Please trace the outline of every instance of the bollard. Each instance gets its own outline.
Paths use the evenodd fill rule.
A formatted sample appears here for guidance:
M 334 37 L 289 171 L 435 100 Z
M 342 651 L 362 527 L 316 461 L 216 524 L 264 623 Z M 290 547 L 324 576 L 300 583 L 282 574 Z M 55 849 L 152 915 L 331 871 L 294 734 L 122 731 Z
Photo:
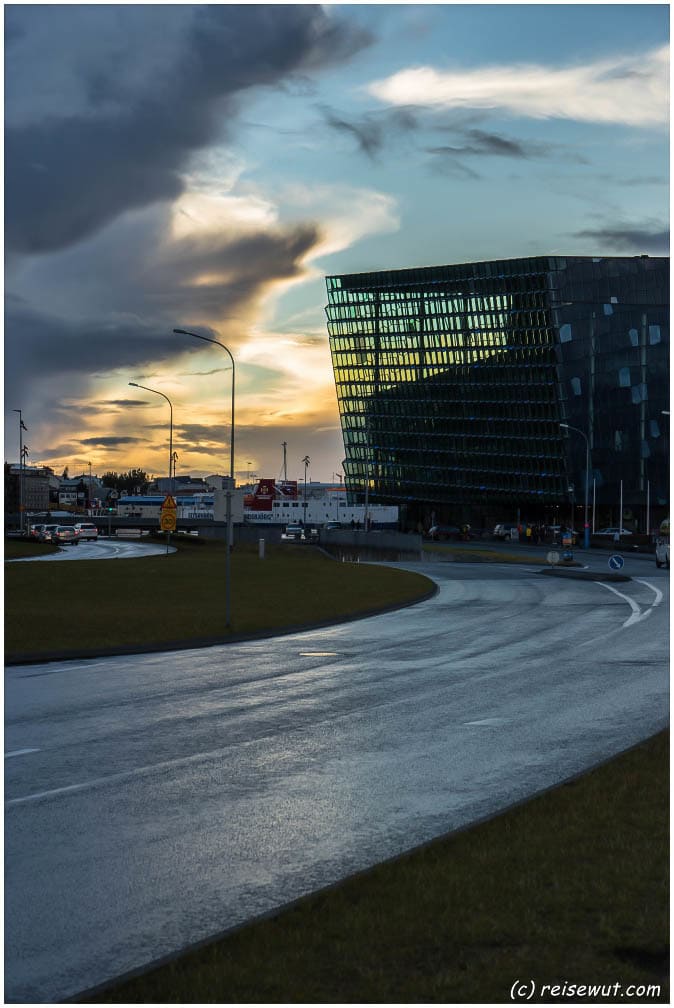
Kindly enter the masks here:
M 259 548 L 259 559 L 265 559 L 265 540 L 260 538 L 258 542 Z

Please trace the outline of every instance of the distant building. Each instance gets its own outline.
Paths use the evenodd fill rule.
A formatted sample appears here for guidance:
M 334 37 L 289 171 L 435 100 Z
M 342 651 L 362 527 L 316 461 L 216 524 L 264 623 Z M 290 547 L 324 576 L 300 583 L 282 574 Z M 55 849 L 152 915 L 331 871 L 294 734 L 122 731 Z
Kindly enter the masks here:
M 623 518 L 634 527 L 652 526 L 669 512 L 669 332 L 669 258 L 540 256 L 528 258 L 327 277 L 328 329 L 344 443 L 346 487 L 352 500 L 363 503 L 368 482 L 370 502 L 401 504 L 407 526 L 438 521 L 484 525 L 509 518 L 554 523 L 582 519 L 588 439 L 590 457 L 588 494 L 603 524 L 617 524 L 622 487 Z
M 5 508 L 6 514 L 18 514 L 20 509 L 22 497 L 24 512 L 46 512 L 50 505 L 50 490 L 54 477 L 53 470 L 46 466 L 40 467 L 24 466 L 23 468 L 18 464 L 6 466 Z

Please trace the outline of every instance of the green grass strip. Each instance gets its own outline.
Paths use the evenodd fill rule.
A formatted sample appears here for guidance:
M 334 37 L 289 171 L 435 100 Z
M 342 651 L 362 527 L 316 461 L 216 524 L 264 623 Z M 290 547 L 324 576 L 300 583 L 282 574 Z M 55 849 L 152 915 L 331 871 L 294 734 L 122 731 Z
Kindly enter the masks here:
M 509 1003 L 513 982 L 536 983 L 531 1002 L 569 1001 L 575 1003 L 668 1003 L 668 797 L 669 733 L 662 733 L 594 771 L 472 829 L 439 840 L 299 902 L 274 917 L 261 920 L 87 1000 L 96 1003 Z M 555 996 L 543 990 L 543 984 L 622 984 L 617 997 L 568 996 Z M 631 983 L 641 988 L 639 995 L 627 992 Z
M 269 632 L 345 619 L 362 614 L 412 602 L 433 592 L 435 584 L 420 575 L 385 567 L 336 562 L 310 546 L 268 547 L 265 559 L 259 559 L 256 547 L 238 546 L 231 555 L 231 630 L 225 629 L 225 545 L 184 537 L 176 540 L 177 554 L 111 561 L 83 560 L 46 563 L 6 563 L 5 568 L 5 648 L 8 661 L 29 653 L 34 656 L 72 650 L 159 647 L 168 642 L 200 640 Z

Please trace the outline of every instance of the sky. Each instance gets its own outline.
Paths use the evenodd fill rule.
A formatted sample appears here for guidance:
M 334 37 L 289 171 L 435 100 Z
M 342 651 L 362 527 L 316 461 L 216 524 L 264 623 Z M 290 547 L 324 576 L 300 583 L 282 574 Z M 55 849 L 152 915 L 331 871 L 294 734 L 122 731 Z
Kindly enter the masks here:
M 154 476 L 168 475 L 170 397 L 177 476 L 229 473 L 232 374 L 227 353 L 214 344 L 173 333 L 179 327 L 225 343 L 235 361 L 235 473 L 238 482 L 282 475 L 283 442 L 287 442 L 287 477 L 303 480 L 306 455 L 310 481 L 336 480 L 344 457 L 325 317 L 325 275 L 535 255 L 668 255 L 668 4 L 160 5 L 5 5 L 5 458 L 15 463 L 19 455 L 18 409 L 22 410 L 29 464 L 77 473 L 142 468 Z

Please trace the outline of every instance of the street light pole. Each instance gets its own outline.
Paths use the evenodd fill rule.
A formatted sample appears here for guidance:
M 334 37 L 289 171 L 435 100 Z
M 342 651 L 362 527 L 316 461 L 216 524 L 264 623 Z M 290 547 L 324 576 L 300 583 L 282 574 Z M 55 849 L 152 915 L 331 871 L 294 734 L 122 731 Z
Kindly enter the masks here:
M 231 625 L 231 583 L 230 554 L 232 543 L 232 492 L 234 488 L 234 454 L 235 432 L 235 364 L 233 356 L 228 348 L 220 341 L 184 329 L 174 328 L 173 333 L 192 337 L 220 346 L 230 357 L 232 373 L 231 405 L 230 473 L 229 487 L 226 493 L 226 561 L 225 568 L 226 578 L 225 593 L 226 597 L 225 602 L 226 628 L 229 629 Z
M 24 464 L 23 431 L 27 429 L 23 421 L 21 408 L 12 410 L 18 413 L 19 417 L 19 440 L 20 444 L 19 459 L 19 507 L 20 529 L 21 534 L 23 534 L 24 528 Z
M 590 457 L 588 437 L 583 430 L 565 423 L 560 423 L 559 426 L 566 429 L 573 430 L 578 433 L 584 438 L 586 445 L 585 485 L 584 502 L 584 548 L 588 550 L 590 543 L 590 537 L 588 515 L 589 474 L 589 463 Z
M 93 511 L 92 485 L 92 464 L 90 460 L 87 464 L 89 468 L 89 472 L 88 485 L 89 489 L 88 498 L 89 507 L 88 510 L 89 512 Z
M 307 519 L 307 509 L 308 505 L 307 500 L 307 474 L 308 466 L 310 463 L 310 459 L 307 454 L 302 461 L 304 465 L 305 470 L 304 479 L 304 496 L 303 509 L 304 513 L 303 517 L 305 528 L 307 524 L 306 517 Z
M 128 385 L 135 387 L 157 394 L 165 398 L 169 405 L 170 413 L 169 440 L 169 465 L 168 474 L 171 493 L 173 490 L 172 474 L 173 456 L 173 409 L 171 401 L 165 393 L 139 384 L 134 382 L 129 382 Z

